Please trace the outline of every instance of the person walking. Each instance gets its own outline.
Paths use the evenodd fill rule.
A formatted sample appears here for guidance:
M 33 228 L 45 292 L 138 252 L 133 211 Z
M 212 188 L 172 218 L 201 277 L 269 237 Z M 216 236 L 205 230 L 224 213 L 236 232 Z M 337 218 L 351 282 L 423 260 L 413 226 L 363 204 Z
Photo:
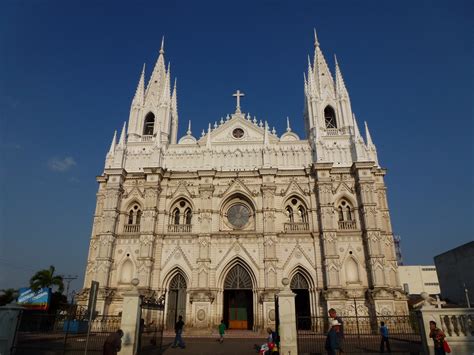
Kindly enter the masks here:
M 326 339 L 325 348 L 327 352 L 328 355 L 336 355 L 340 349 L 340 338 L 339 334 L 341 330 L 341 325 L 342 325 L 338 320 L 334 319 L 330 319 L 329 321 L 330 327 Z
M 183 349 L 185 348 L 185 344 L 182 338 L 182 333 L 184 325 L 181 314 L 178 318 L 178 320 L 175 325 L 175 338 L 173 343 L 172 348 L 176 348 L 178 346 Z
M 380 353 L 383 353 L 386 345 L 387 350 L 390 354 L 391 351 L 389 341 L 389 334 L 388 329 L 384 322 L 382 321 L 380 324 L 380 332 L 381 338 L 380 349 Z
M 122 338 L 124 334 L 122 330 L 118 329 L 117 331 L 109 335 L 106 339 L 103 346 L 103 355 L 117 355 L 117 354 L 121 349 L 121 338 Z
M 220 336 L 219 341 L 221 343 L 223 343 L 224 339 L 225 332 L 226 328 L 226 326 L 223 319 L 221 322 L 218 327 L 219 335 Z
M 331 320 L 337 320 L 339 324 L 339 330 L 337 333 L 339 348 L 340 353 L 341 352 L 345 352 L 343 350 L 344 336 L 345 338 L 344 329 L 344 323 L 342 318 L 338 316 L 337 317 L 337 312 L 334 308 L 330 308 L 328 311 L 330 319 Z
M 430 332 L 429 337 L 433 339 L 435 355 L 443 355 L 447 354 L 444 348 L 445 337 L 446 337 L 443 331 L 438 328 L 437 329 L 436 322 L 434 321 L 430 321 L 429 324 L 430 328 Z

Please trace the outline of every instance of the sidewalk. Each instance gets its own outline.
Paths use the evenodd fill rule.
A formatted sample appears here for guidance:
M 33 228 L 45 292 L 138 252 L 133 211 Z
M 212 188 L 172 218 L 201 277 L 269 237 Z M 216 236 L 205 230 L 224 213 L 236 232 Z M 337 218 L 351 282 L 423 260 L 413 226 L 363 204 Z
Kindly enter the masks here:
M 189 337 L 183 336 L 183 339 L 186 345 L 186 349 L 176 348 L 171 348 L 172 342 L 174 338 L 170 337 L 163 337 L 163 354 L 168 355 L 180 354 L 207 355 L 253 355 L 258 354 L 255 348 L 256 343 L 259 347 L 264 342 L 264 338 L 226 338 L 222 344 L 217 341 L 217 336 L 213 338 L 205 337 Z

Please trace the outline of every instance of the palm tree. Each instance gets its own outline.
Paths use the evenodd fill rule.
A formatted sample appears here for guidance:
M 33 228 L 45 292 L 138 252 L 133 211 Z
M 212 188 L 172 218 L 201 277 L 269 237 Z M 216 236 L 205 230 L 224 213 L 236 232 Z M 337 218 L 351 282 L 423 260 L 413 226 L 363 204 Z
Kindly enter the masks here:
M 37 272 L 30 280 L 30 287 L 34 292 L 42 288 L 47 288 L 57 286 L 59 293 L 62 293 L 64 289 L 63 279 L 62 276 L 57 276 L 59 275 L 54 276 L 55 267 L 52 264 L 48 269 L 44 269 Z
M 18 297 L 18 290 L 10 288 L 8 289 L 4 289 L 0 291 L 2 293 L 0 296 L 0 306 L 2 306 L 10 303 Z

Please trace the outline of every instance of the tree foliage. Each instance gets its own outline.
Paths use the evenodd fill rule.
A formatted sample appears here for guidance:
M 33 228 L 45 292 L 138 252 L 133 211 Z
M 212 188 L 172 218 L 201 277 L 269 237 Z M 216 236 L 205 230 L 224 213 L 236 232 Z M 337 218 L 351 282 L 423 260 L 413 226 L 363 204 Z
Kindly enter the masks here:
M 64 289 L 64 285 L 62 276 L 54 275 L 55 268 L 52 264 L 48 269 L 44 269 L 36 272 L 30 280 L 30 287 L 34 292 L 42 288 L 50 288 L 57 287 L 57 292 L 62 293 Z
M 10 303 L 15 300 L 18 296 L 18 290 L 10 288 L 8 289 L 4 289 L 0 291 L 0 306 L 2 306 Z

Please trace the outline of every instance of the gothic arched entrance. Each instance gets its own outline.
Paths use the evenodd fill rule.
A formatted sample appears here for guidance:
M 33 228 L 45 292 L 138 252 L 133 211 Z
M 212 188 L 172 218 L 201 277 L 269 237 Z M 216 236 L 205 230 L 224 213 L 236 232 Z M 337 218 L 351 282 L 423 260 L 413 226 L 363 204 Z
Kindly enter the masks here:
M 302 274 L 298 272 L 293 277 L 290 284 L 290 287 L 293 292 L 296 293 L 295 302 L 295 308 L 297 323 L 297 329 L 306 330 L 311 329 L 311 317 L 310 302 L 309 287 L 308 283 L 306 279 Z
M 247 329 L 251 330 L 253 327 L 253 302 L 252 281 L 250 275 L 242 266 L 237 264 L 229 271 L 224 282 L 224 308 L 223 312 L 224 316 L 224 321 L 229 329 Z
M 185 319 L 186 311 L 186 282 L 183 276 L 179 273 L 174 276 L 170 282 L 169 288 L 169 292 L 167 296 L 168 303 L 167 312 L 166 324 L 168 329 L 173 329 L 180 315 Z

